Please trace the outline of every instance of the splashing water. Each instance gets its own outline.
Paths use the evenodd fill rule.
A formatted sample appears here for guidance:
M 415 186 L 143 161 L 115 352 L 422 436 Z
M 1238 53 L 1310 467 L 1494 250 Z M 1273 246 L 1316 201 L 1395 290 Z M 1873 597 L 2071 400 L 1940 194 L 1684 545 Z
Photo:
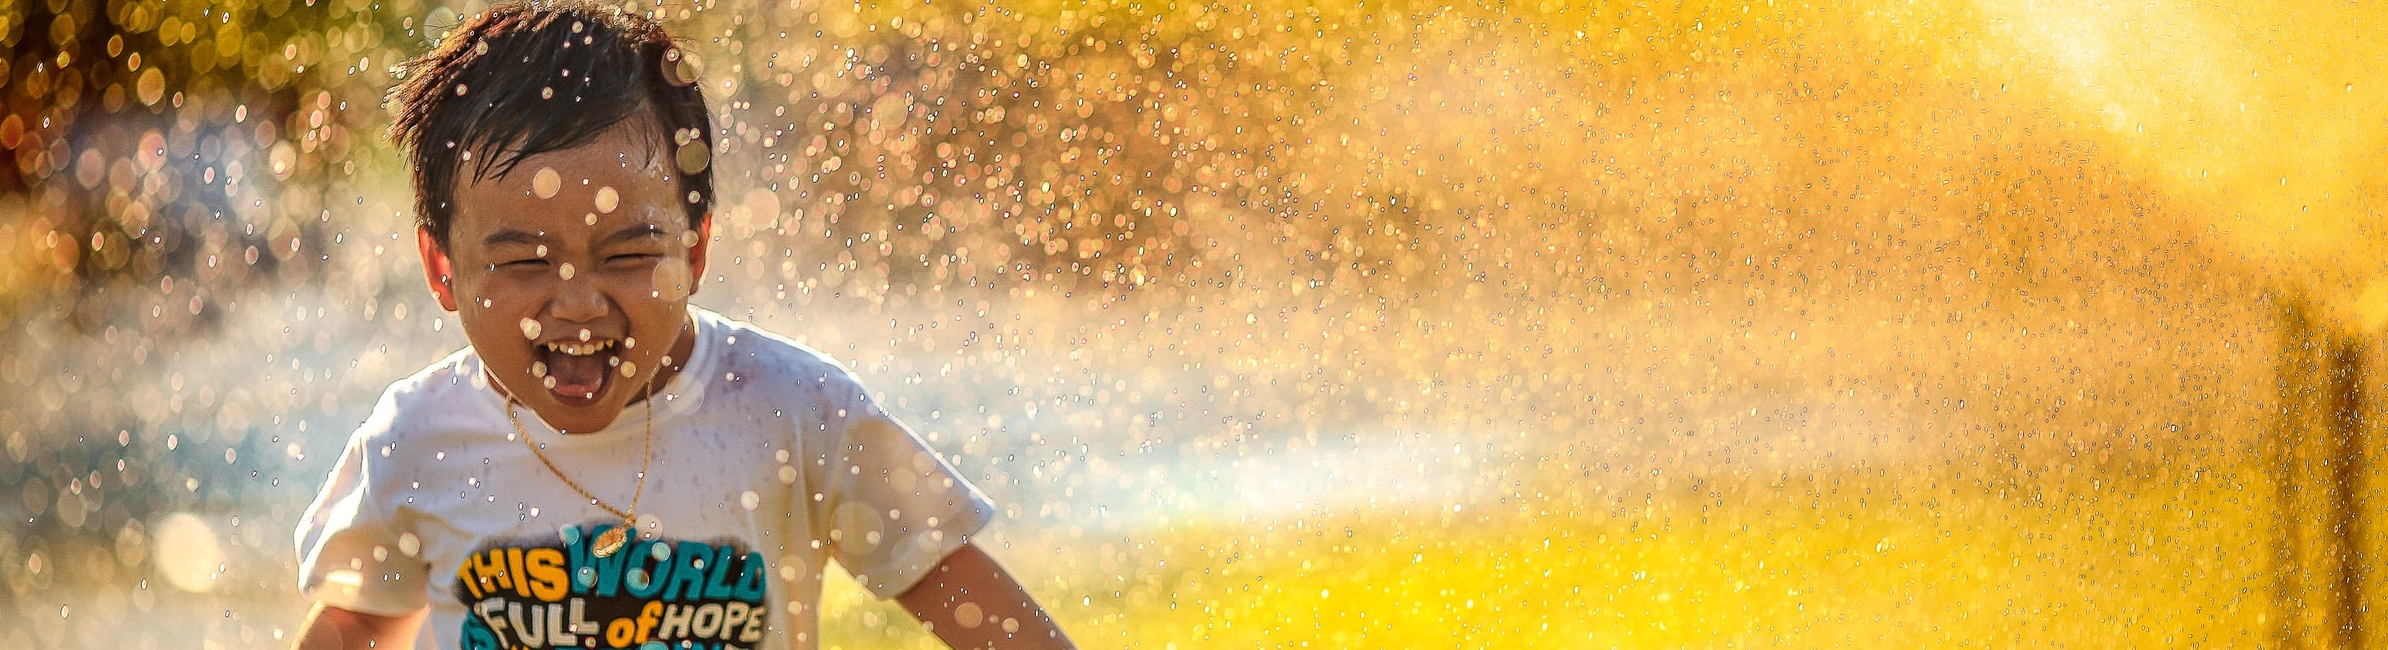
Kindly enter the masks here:
M 2367 34 L 2370 24 L 2236 3 L 2261 30 L 2220 30 L 2216 9 L 2003 3 L 1829 6 L 1697 2 L 1671 7 L 1038 3 L 647 6 L 687 41 L 660 72 L 707 94 L 716 144 L 673 133 L 663 171 L 713 170 L 719 186 L 707 266 L 659 265 L 651 285 L 835 355 L 1003 510 L 984 538 L 1077 638 L 1096 645 L 1583 646 L 1976 644 L 2257 645 L 2320 616 L 2275 598 L 2268 550 L 2280 503 L 2261 463 L 2280 328 L 2267 291 L 2319 294 L 2357 322 L 2386 312 L 2363 199 L 2377 195 L 2377 94 L 2361 90 L 2372 41 L 2347 36 L 2319 53 L 2289 34 Z M 0 632 L 0 645 L 283 644 L 303 611 L 285 566 L 294 519 L 384 386 L 464 344 L 423 288 L 403 163 L 380 138 L 392 69 L 460 19 L 419 2 L 88 3 L 77 0 L 0 12 L 0 72 L 0 313 L 0 508 L 0 589 L 41 615 Z M 822 606 L 828 644 L 933 644 L 905 615 L 845 587 Z M 623 207 L 621 192 L 537 168 L 524 191 L 595 220 Z M 1013 627 L 965 604 L 955 624 Z

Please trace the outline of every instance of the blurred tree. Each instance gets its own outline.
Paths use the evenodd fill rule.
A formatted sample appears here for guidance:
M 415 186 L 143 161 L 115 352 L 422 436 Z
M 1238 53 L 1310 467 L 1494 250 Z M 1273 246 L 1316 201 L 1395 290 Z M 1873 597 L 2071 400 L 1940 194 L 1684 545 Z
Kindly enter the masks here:
M 168 277 L 209 287 L 238 285 L 313 266 L 302 250 L 322 244 L 322 197 L 335 190 L 333 180 L 355 173 L 348 159 L 360 136 L 370 139 L 380 118 L 374 111 L 348 111 L 351 96 L 379 94 L 377 89 L 345 89 L 361 73 L 374 78 L 370 63 L 412 29 L 411 1 L 279 0 L 204 2 L 185 0 L 8 0 L 0 3 L 0 40 L 8 54 L 0 66 L 0 209 L 26 217 L 0 229 L 0 244 L 22 252 L 0 270 L 0 314 L 20 313 L 28 300 L 72 307 L 76 325 L 92 329 L 107 320 L 98 302 L 78 301 L 75 296 L 119 285 L 159 285 Z M 211 318 L 203 298 L 181 310 L 181 317 Z

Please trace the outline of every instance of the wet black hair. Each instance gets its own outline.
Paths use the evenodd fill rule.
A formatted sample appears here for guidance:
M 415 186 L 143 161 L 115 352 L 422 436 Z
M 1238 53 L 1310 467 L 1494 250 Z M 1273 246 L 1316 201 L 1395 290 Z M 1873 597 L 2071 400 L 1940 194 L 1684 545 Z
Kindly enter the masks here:
M 705 101 L 697 85 L 695 62 L 654 19 L 615 7 L 583 2 L 545 3 L 507 2 L 460 23 L 429 53 L 400 65 L 402 78 L 385 99 L 395 110 L 389 138 L 405 150 L 415 182 L 417 223 L 445 247 L 455 210 L 453 203 L 467 162 L 473 180 L 503 176 L 528 156 L 582 146 L 616 125 L 635 118 L 652 127 L 652 140 L 675 175 L 681 196 L 695 195 L 685 206 L 692 229 L 707 215 L 714 200 L 710 159 L 714 141 Z

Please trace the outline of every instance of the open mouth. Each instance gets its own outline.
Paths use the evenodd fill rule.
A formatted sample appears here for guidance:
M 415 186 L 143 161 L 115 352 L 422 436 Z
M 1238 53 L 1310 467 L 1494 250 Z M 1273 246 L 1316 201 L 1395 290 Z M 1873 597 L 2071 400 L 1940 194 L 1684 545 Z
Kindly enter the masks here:
M 609 339 L 583 341 L 575 340 L 555 341 L 535 345 L 532 372 L 560 403 L 575 406 L 594 404 L 605 392 L 621 363 L 619 342 Z

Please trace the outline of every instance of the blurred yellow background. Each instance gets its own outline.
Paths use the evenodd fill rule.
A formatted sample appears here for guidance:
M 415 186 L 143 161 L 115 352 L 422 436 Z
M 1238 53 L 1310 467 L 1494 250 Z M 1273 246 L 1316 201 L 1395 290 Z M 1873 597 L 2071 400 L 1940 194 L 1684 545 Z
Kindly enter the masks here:
M 797 2 L 647 4 L 695 49 L 720 133 L 714 277 L 695 302 L 786 333 L 842 359 L 1004 508 L 987 539 L 1086 647 L 2173 647 L 2320 643 L 2331 621 L 2311 550 L 2331 527 L 2315 464 L 2339 463 L 2300 421 L 2306 349 L 2288 314 L 2359 342 L 2388 324 L 2382 224 L 2387 52 L 2381 6 L 2247 2 L 1503 3 Z M 381 387 L 464 343 L 418 282 L 405 169 L 381 137 L 389 69 L 480 6 L 397 0 L 0 0 L 0 437 L 0 584 L 22 625 L 0 630 L 0 646 L 278 646 L 299 618 L 289 527 Z M 929 647 L 918 626 L 847 585 L 824 608 L 824 647 Z M 2388 625 L 2368 614 L 2361 632 L 2376 646 Z

